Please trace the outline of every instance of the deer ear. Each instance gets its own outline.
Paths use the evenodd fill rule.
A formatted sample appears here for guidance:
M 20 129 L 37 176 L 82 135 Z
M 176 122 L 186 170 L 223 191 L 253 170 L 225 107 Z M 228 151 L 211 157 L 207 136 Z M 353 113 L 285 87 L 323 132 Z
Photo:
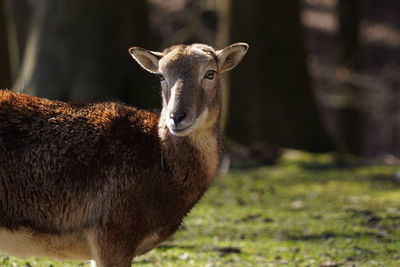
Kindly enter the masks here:
M 240 62 L 247 51 L 249 46 L 247 43 L 236 43 L 216 52 L 217 53 L 218 61 L 218 66 L 220 70 L 220 72 L 223 72 L 228 71 L 232 69 Z
M 131 47 L 129 50 L 130 55 L 138 62 L 138 64 L 146 70 L 152 73 L 158 73 L 159 64 L 159 60 L 163 57 L 163 53 L 158 52 L 150 51 L 146 49 L 138 47 Z

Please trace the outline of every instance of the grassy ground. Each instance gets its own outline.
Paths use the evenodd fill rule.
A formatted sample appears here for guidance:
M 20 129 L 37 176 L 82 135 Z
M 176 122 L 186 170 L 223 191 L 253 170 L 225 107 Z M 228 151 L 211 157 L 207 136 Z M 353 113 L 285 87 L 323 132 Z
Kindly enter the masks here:
M 294 152 L 286 155 L 278 166 L 233 171 L 228 175 L 217 178 L 212 187 L 187 218 L 180 231 L 167 242 L 151 252 L 136 259 L 137 266 L 326 266 L 400 266 L 400 183 L 394 182 L 394 174 L 399 168 L 381 165 L 341 168 L 333 168 L 331 157 L 326 155 L 315 156 Z M 80 263 L 63 263 L 34 258 L 22 259 L 0 256 L 0 266 L 78 266 Z

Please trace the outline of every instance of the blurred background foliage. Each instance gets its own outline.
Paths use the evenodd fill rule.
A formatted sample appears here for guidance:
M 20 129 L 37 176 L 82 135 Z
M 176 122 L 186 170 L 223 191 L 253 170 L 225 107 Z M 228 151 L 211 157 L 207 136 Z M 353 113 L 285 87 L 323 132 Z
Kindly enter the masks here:
M 48 98 L 74 102 L 116 100 L 151 110 L 160 109 L 159 85 L 156 78 L 142 70 L 132 60 L 126 50 L 131 46 L 140 46 L 157 51 L 177 43 L 202 42 L 221 48 L 233 42 L 243 41 L 250 43 L 250 49 L 243 62 L 224 79 L 224 92 L 225 126 L 232 163 L 242 163 L 249 159 L 262 164 L 275 162 L 284 147 L 319 152 L 335 151 L 339 154 L 349 154 L 382 160 L 396 165 L 400 149 L 400 78 L 398 74 L 400 62 L 400 2 L 395 0 L 256 0 L 252 1 L 230 0 L 121 0 L 117 2 L 102 0 L 0 0 L 0 87 Z

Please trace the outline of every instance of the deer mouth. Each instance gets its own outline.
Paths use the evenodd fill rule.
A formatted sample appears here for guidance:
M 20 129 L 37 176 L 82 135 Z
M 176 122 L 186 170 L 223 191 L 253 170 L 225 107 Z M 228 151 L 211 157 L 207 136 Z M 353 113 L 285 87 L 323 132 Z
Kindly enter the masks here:
M 168 127 L 170 131 L 173 135 L 180 136 L 185 136 L 191 133 L 192 132 L 194 127 L 196 123 L 195 122 L 190 124 L 189 125 L 182 128 L 172 127 Z
M 167 126 L 171 134 L 178 136 L 186 136 L 190 134 L 196 130 L 197 129 L 201 129 L 205 126 L 207 118 L 209 113 L 207 107 L 200 115 L 200 116 L 195 119 L 190 123 L 189 124 L 184 126 L 185 127 L 177 127 L 173 124 L 168 124 L 167 122 Z

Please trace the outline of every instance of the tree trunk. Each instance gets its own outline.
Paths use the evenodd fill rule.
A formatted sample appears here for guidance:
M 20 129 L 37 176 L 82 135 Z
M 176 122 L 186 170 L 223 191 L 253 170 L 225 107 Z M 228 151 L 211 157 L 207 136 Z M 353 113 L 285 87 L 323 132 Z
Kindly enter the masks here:
M 0 0 L 0 60 L 0 89 L 10 88 L 12 84 L 10 54 L 8 38 L 9 34 L 8 35 L 7 14 L 5 0 Z
M 27 0 L 2 0 L 5 2 L 7 9 L 8 38 L 9 46 L 10 57 L 12 72 L 12 76 L 13 82 L 17 78 L 22 62 L 24 55 L 25 47 L 27 40 L 28 34 L 28 30 L 33 8 L 35 2 Z
M 358 58 L 359 54 L 359 26 L 361 17 L 360 16 L 360 0 L 338 0 L 338 10 L 339 32 L 339 38 L 341 49 L 341 60 L 340 64 L 353 68 L 356 67 L 359 62 Z
M 249 2 L 238 0 L 232 0 L 232 11 L 231 38 L 232 42 L 241 41 L 250 43 L 250 49 L 240 66 L 231 72 L 231 101 L 228 134 L 236 140 L 246 144 L 260 141 L 292 148 L 305 149 L 313 151 L 328 151 L 333 149 L 333 145 L 322 124 L 311 87 L 307 66 L 303 34 L 300 19 L 300 6 L 299 1 L 287 0 L 278 1 L 268 0 L 257 0 Z
M 143 46 L 148 47 L 148 12 L 147 5 L 145 0 L 130 1 L 126 0 L 115 3 L 104 0 L 37 0 L 31 23 L 27 46 L 21 72 L 14 88 L 31 94 L 56 99 L 75 101 L 92 101 L 103 100 L 118 97 L 122 100 L 140 106 L 150 108 L 158 106 L 159 98 L 158 91 L 151 86 L 155 81 L 151 75 L 147 75 L 138 65 L 134 63 L 127 51 L 130 46 Z
M 356 71 L 359 67 L 359 40 L 360 10 L 360 0 L 338 0 L 338 9 L 339 33 L 340 56 L 339 67 L 343 73 L 347 73 L 350 71 Z M 349 104 L 345 106 L 338 111 L 339 125 L 341 138 L 340 142 L 343 149 L 346 153 L 361 154 L 362 152 L 362 116 L 360 108 L 360 103 L 361 99 L 360 94 L 361 89 L 346 78 L 349 75 L 344 75 L 344 79 L 340 82 L 341 90 L 347 99 Z

